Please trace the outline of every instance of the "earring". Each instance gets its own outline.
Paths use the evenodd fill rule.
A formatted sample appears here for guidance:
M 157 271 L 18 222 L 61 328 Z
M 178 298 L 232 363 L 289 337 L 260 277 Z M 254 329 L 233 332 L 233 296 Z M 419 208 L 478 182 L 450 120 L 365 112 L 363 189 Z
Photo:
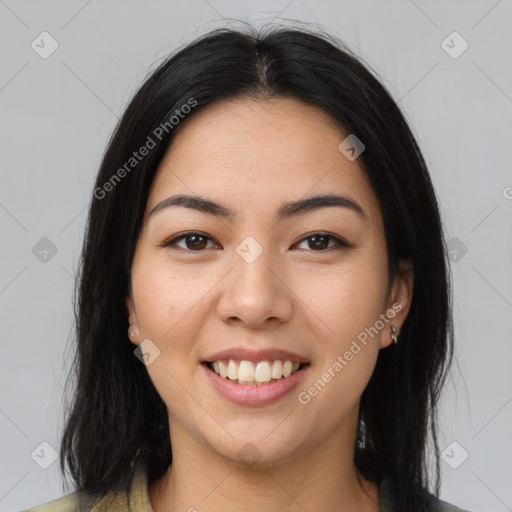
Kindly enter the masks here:
M 130 336 L 134 337 L 134 335 L 133 331 L 130 331 Z
M 397 335 L 396 337 L 397 330 L 396 326 L 392 325 L 391 326 L 391 337 L 394 343 L 397 344 Z

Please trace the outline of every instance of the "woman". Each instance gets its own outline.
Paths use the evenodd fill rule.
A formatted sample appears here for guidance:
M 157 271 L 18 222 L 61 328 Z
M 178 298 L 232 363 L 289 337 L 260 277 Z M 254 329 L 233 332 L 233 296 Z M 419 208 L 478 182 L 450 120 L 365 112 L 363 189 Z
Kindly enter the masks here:
M 82 256 L 77 305 L 76 390 L 62 441 L 60 467 L 68 465 L 75 484 L 74 492 L 51 503 L 46 510 L 265 511 L 341 510 L 370 512 L 461 510 L 439 500 L 439 453 L 436 434 L 437 402 L 453 356 L 450 283 L 443 232 L 435 192 L 417 143 L 395 102 L 376 78 L 340 41 L 322 34 L 287 28 L 273 28 L 260 31 L 221 29 L 207 34 L 170 57 L 147 79 L 128 106 L 108 146 L 94 188 Z M 436 458 L 435 490 L 430 491 L 426 457 L 430 431 Z

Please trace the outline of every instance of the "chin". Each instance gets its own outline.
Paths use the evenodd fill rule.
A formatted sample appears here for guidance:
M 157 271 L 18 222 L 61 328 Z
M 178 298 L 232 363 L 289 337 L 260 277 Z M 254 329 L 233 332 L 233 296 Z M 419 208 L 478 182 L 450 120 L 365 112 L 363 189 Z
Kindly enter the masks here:
M 253 427 L 251 434 L 241 431 L 239 435 L 233 434 L 232 438 L 227 432 L 223 440 L 208 440 L 207 442 L 217 454 L 226 460 L 226 462 L 242 467 L 254 469 L 262 469 L 275 467 L 281 464 L 293 461 L 296 456 L 297 443 L 288 438 L 281 438 L 276 432 L 274 423 L 273 427 L 268 429 L 262 429 L 260 435 L 255 434 Z

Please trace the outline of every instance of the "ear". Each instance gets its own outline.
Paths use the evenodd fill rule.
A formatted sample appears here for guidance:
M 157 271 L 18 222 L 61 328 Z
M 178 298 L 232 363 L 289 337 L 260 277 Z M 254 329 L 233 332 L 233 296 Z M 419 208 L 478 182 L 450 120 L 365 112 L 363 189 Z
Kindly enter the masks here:
M 393 325 L 397 328 L 396 336 L 399 337 L 402 326 L 410 310 L 412 299 L 414 283 L 414 270 L 411 260 L 401 260 L 399 263 L 399 269 L 391 284 L 388 296 L 386 315 L 389 319 L 380 341 L 380 348 L 387 348 L 393 341 L 391 334 L 391 326 Z
M 138 341 L 140 338 L 140 332 L 138 326 L 137 320 L 137 316 L 134 304 L 132 297 L 128 295 L 125 300 L 125 301 L 129 315 L 129 320 L 128 337 L 130 341 L 134 344 L 138 346 L 139 345 Z

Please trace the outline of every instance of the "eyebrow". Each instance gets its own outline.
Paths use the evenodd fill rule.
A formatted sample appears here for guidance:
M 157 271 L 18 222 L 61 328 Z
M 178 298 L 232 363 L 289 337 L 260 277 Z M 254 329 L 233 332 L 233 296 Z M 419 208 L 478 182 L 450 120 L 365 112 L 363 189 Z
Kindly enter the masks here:
M 348 209 L 354 212 L 363 220 L 367 220 L 367 216 L 363 208 L 354 200 L 346 196 L 334 194 L 324 194 L 294 201 L 283 203 L 278 209 L 276 215 L 277 220 L 280 221 L 325 207 L 340 207 Z M 236 213 L 233 209 L 197 195 L 186 195 L 181 194 L 171 196 L 157 204 L 149 213 L 149 217 L 163 210 L 173 206 L 179 206 L 195 210 L 229 220 L 233 220 Z

